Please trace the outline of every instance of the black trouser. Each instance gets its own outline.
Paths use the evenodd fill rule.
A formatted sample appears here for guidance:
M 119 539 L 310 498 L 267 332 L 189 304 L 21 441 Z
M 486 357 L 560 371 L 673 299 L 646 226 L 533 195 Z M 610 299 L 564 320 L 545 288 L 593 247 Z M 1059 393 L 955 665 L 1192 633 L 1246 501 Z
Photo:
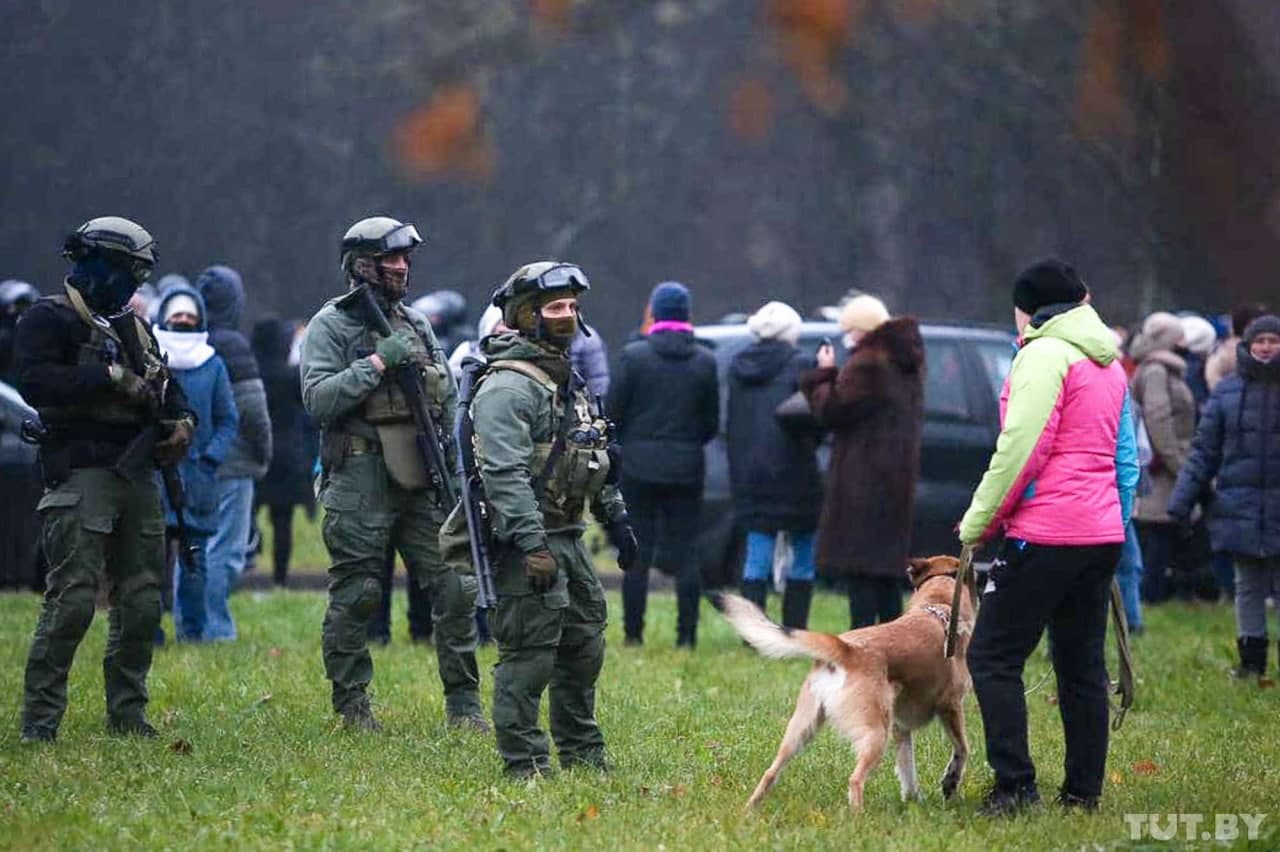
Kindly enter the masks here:
M 1217 598 L 1216 581 L 1212 575 L 1212 555 L 1208 546 L 1208 534 L 1206 522 L 1202 519 L 1187 529 L 1173 523 L 1147 522 L 1135 522 L 1143 557 L 1142 597 L 1145 602 L 1155 604 L 1174 598 L 1188 602 L 1197 598 L 1212 599 Z
M 429 589 L 419 586 L 410 573 L 406 584 L 408 599 L 407 615 L 410 637 L 414 640 L 430 640 L 433 634 L 432 603 Z M 382 594 L 378 611 L 369 623 L 368 636 L 375 641 L 389 642 L 391 637 L 391 606 L 393 593 L 396 556 L 395 549 L 389 546 L 383 568 L 382 583 Z
M 276 586 L 287 586 L 287 577 L 292 548 L 292 521 L 294 513 L 294 504 L 287 505 L 268 505 L 268 514 L 273 533 L 273 578 Z
M 1022 677 L 1025 663 L 1048 627 L 1065 738 L 1065 778 L 1062 791 L 1080 797 L 1095 797 L 1101 794 L 1108 743 L 1109 689 L 1104 653 L 1109 588 L 1122 545 L 1066 546 L 1039 545 L 1009 540 L 993 565 L 968 654 L 968 664 L 983 718 L 988 762 L 994 771 L 997 788 L 1009 791 L 1034 786 L 1036 777 L 1027 742 L 1027 715 Z
M 851 629 L 858 628 L 891 621 L 901 615 L 903 610 L 901 581 L 897 578 L 866 575 L 850 575 L 847 582 Z
M 677 643 L 695 644 L 701 588 L 701 563 L 696 542 L 698 535 L 703 485 L 673 485 L 650 483 L 624 478 L 621 484 L 629 515 L 639 546 L 638 567 L 624 575 L 622 589 L 625 634 L 628 638 L 640 639 L 643 635 L 648 586 L 648 568 L 653 567 L 676 580 L 678 610 L 677 623 Z

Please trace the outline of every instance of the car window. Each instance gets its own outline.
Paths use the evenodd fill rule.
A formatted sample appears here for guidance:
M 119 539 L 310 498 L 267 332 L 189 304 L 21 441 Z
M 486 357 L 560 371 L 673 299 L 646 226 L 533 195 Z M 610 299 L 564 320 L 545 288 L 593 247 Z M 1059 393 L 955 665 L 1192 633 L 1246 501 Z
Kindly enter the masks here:
M 977 343 L 976 347 L 983 365 L 985 374 L 995 398 L 999 399 L 1006 378 L 1010 370 L 1015 351 L 1011 344 L 1001 341 L 982 341 Z
M 963 354 L 959 342 L 950 340 L 926 340 L 926 378 L 924 392 L 924 404 L 926 415 L 945 419 L 968 420 L 973 418 L 966 386 Z

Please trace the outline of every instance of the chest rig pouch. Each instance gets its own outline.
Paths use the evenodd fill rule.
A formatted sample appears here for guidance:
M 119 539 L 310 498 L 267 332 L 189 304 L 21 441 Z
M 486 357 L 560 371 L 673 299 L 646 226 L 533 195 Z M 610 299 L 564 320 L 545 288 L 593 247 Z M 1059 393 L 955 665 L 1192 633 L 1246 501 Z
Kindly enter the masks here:
M 543 370 L 527 361 L 493 361 L 489 369 L 505 369 L 519 372 L 533 379 L 552 393 L 552 441 L 536 442 L 530 470 L 537 471 L 532 486 L 541 508 L 546 528 L 552 529 L 575 526 L 581 523 L 587 501 L 598 493 L 608 479 L 611 463 L 608 453 L 607 423 L 592 398 L 573 377 L 568 388 L 560 388 Z
M 89 420 L 112 425 L 139 425 L 147 421 L 147 411 L 143 408 L 129 403 L 120 395 L 107 390 L 88 396 L 76 404 L 56 406 L 41 406 L 38 411 L 43 421 L 49 424 L 74 420 Z M 120 364 L 132 371 L 118 334 L 114 328 L 96 321 L 77 293 L 69 288 L 68 294 L 48 297 L 51 301 L 74 310 L 89 330 L 89 339 L 78 346 L 75 363 L 78 366 L 96 365 L 105 369 L 114 364 Z M 133 317 L 146 364 L 143 378 L 150 382 L 163 381 L 167 375 L 167 369 L 158 352 L 153 349 L 150 336 L 141 320 Z
M 417 444 L 417 428 L 410 405 L 393 375 L 386 373 L 362 406 L 361 419 L 376 430 L 383 460 L 389 474 L 396 483 L 407 490 L 421 490 L 431 483 Z M 423 398 L 435 423 L 442 423 L 448 378 L 444 373 L 448 366 L 436 364 L 421 334 L 398 311 L 388 318 L 395 331 L 410 331 L 411 351 L 408 362 L 401 369 L 413 369 L 423 389 Z M 372 352 L 377 338 L 370 330 L 366 335 L 366 344 Z M 429 436 L 434 441 L 440 436 Z

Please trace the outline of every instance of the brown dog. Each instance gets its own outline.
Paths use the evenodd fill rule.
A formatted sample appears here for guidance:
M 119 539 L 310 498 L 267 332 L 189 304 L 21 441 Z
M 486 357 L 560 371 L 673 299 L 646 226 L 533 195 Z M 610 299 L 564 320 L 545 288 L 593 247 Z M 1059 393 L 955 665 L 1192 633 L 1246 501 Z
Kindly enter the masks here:
M 778 658 L 806 656 L 816 660 L 802 687 L 777 755 L 747 802 L 753 808 L 776 781 L 781 769 L 806 745 L 827 719 L 854 747 L 858 762 L 847 784 L 851 810 L 861 811 L 866 778 L 882 757 L 892 728 L 897 750 L 897 772 L 903 801 L 920 797 L 914 757 L 913 732 L 938 716 L 953 744 L 953 753 L 941 781 L 942 795 L 950 799 L 962 780 L 968 753 L 962 701 L 970 684 L 965 657 L 974 620 L 973 602 L 968 594 L 962 595 L 955 656 L 945 659 L 944 646 L 959 561 L 951 556 L 911 559 L 907 574 L 915 590 L 903 615 L 891 622 L 834 635 L 782 627 L 769 620 L 755 604 L 735 595 L 721 595 L 716 604 L 741 637 L 763 655 Z

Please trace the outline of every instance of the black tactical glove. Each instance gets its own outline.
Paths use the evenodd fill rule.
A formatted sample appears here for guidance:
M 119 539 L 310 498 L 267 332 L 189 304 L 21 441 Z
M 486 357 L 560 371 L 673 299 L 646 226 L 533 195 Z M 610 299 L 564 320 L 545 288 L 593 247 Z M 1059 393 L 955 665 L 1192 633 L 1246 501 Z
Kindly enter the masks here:
M 606 529 L 610 543 L 618 550 L 617 562 L 619 566 L 625 573 L 637 567 L 638 557 L 638 542 L 628 516 L 624 515 L 609 523 Z
M 531 589 L 536 593 L 546 593 L 554 586 L 558 572 L 558 566 L 554 557 L 548 549 L 543 548 L 524 554 L 523 559 L 523 566 Z

